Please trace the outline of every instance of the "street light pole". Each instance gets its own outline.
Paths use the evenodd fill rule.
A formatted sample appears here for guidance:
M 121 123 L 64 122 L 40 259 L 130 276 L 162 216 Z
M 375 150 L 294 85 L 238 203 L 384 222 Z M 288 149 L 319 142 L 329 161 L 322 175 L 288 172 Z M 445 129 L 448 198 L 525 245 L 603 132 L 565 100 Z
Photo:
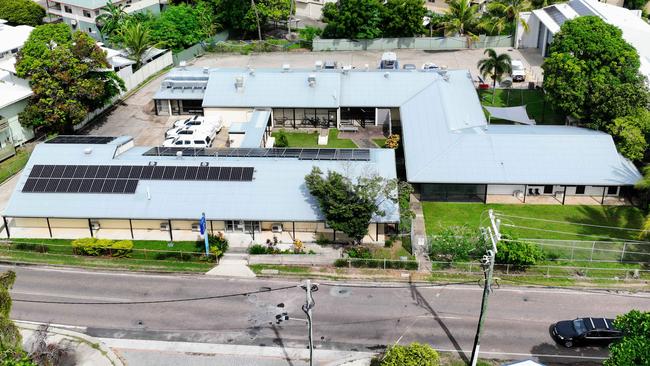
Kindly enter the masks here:
M 308 330 L 309 354 L 310 354 L 309 361 L 309 365 L 313 366 L 313 331 L 312 310 L 315 305 L 315 303 L 312 295 L 312 291 L 317 291 L 318 287 L 317 284 L 312 284 L 311 280 L 307 279 L 302 287 L 306 292 L 306 303 L 302 306 L 302 310 L 304 311 L 307 316 Z

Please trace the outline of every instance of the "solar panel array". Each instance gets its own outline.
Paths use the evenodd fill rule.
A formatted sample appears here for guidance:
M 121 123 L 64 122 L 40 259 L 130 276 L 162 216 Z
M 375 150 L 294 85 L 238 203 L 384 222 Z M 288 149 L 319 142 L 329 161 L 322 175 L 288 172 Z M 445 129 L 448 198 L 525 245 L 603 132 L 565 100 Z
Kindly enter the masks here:
M 156 147 L 149 150 L 142 155 L 147 156 L 176 156 L 180 152 L 182 156 L 199 157 L 244 157 L 267 158 L 296 158 L 300 160 L 332 160 L 355 161 L 370 161 L 370 149 L 350 149 L 286 148 L 231 148 L 215 149 L 193 148 L 165 147 Z
M 253 181 L 254 168 L 250 167 L 166 166 L 149 165 L 145 166 L 95 165 L 34 165 L 21 192 L 72 193 L 135 193 L 139 180 L 199 181 Z
M 114 140 L 116 137 L 99 136 L 69 135 L 59 135 L 45 142 L 45 143 L 60 144 L 106 144 Z

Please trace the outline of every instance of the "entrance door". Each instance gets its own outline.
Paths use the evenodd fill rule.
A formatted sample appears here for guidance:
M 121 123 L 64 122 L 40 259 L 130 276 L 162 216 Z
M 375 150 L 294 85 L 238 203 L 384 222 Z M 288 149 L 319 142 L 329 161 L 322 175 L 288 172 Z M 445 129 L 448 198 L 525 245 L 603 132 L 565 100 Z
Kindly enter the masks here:
M 171 105 L 172 115 L 180 115 L 180 111 L 181 109 L 179 100 L 170 100 Z

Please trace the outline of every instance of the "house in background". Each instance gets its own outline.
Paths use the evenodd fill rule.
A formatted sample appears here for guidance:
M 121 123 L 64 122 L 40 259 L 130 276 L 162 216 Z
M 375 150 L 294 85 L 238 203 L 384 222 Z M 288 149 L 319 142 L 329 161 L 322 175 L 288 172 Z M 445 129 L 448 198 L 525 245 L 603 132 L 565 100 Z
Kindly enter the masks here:
M 608 23 L 621 29 L 623 33 L 623 38 L 637 50 L 641 60 L 640 72 L 650 79 L 650 25 L 641 16 L 641 10 L 630 10 L 617 6 L 593 0 L 572 0 L 567 3 L 561 3 L 528 12 L 522 13 L 521 17 L 527 22 L 529 29 L 525 32 L 522 26 L 518 25 L 515 41 L 515 48 L 537 48 L 542 55 L 547 56 L 554 36 L 560 29 L 561 25 L 568 20 L 581 16 L 598 16 Z
M 72 30 L 79 30 L 87 33 L 97 40 L 103 40 L 97 26 L 96 19 L 102 12 L 102 8 L 107 4 L 108 0 L 46 0 L 46 9 L 50 21 L 61 20 L 71 26 Z M 155 15 L 160 13 L 161 9 L 160 0 L 116 0 L 112 3 L 117 6 L 124 5 L 124 9 L 126 13 L 144 12 L 148 11 Z
M 301 17 L 319 20 L 322 16 L 322 9 L 325 4 L 331 2 L 336 2 L 336 0 L 295 0 L 295 17 Z

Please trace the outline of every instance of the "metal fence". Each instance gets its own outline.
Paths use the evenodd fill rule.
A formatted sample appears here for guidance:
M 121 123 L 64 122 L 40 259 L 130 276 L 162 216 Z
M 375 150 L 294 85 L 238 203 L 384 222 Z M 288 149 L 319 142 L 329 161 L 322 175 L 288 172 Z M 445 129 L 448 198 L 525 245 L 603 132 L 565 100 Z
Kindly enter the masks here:
M 205 41 L 178 52 L 173 53 L 173 62 L 176 67 L 183 61 L 187 61 L 203 55 L 206 51 L 206 48 L 219 42 L 223 41 L 228 40 L 229 34 L 227 30 L 217 34 L 211 38 Z
M 343 39 L 323 39 L 317 38 L 313 40 L 312 47 L 313 51 L 354 51 L 377 50 L 409 49 L 432 50 L 453 50 L 479 48 L 508 47 L 513 47 L 513 36 L 489 36 L 481 35 L 476 39 L 472 39 L 465 37 L 416 37 L 394 38 L 384 38 L 363 40 Z
M 568 240 L 542 239 L 518 239 L 521 241 L 532 243 L 538 245 L 546 252 L 548 259 L 575 261 L 604 262 L 650 262 L 650 242 L 628 241 L 590 241 Z

